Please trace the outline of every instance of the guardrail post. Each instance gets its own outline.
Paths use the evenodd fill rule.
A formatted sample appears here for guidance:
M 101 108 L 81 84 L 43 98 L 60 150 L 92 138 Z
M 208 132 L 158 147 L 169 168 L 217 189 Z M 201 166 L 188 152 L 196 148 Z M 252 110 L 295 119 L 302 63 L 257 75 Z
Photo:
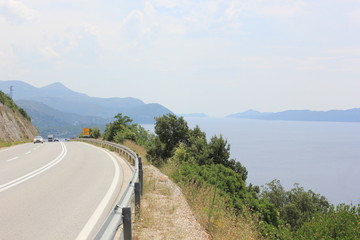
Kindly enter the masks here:
M 129 207 L 127 207 L 122 209 L 123 223 L 123 228 L 124 240 L 132 240 L 132 230 L 131 213 L 131 208 Z
M 135 214 L 138 218 L 140 216 L 140 212 L 141 196 L 141 184 L 140 182 L 136 182 L 135 185 L 135 190 L 134 188 L 135 192 Z
M 144 186 L 143 179 L 143 171 L 142 160 L 140 156 L 138 159 L 139 175 L 139 181 L 141 184 L 141 195 L 143 195 L 143 184 Z

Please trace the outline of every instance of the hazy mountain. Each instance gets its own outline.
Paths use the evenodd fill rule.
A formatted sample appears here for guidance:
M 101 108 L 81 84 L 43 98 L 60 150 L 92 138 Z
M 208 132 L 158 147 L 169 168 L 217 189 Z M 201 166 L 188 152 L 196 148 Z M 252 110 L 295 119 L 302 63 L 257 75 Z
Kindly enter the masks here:
M 247 111 L 234 114 L 229 115 L 226 117 L 235 118 L 242 118 L 253 119 L 257 119 L 264 116 L 271 114 L 273 114 L 267 112 L 265 113 L 253 110 L 247 110 Z
M 92 127 L 96 126 L 103 130 L 104 130 L 106 124 L 112 120 L 99 117 L 83 116 L 78 114 L 68 113 L 62 112 L 54 109 L 42 103 L 34 101 L 26 100 L 18 100 L 17 104 L 24 109 L 32 117 L 32 122 L 37 128 L 43 136 L 47 136 L 49 134 L 53 134 L 57 137 L 71 137 L 78 136 L 81 132 L 82 127 Z
M 179 116 L 186 117 L 193 117 L 202 118 L 206 118 L 209 116 L 203 113 L 191 113 L 189 114 L 178 114 Z
M 344 122 L 360 122 L 360 108 L 353 108 L 355 109 L 343 110 L 317 111 L 303 110 L 290 110 L 281 112 L 271 113 L 263 113 L 252 110 L 227 116 L 231 118 L 258 119 L 263 120 L 276 120 L 299 121 L 321 121 Z
M 16 101 L 21 100 L 28 100 L 40 102 L 56 110 L 67 113 L 72 113 L 85 116 L 95 116 L 105 118 L 113 118 L 116 114 L 120 112 L 133 118 L 136 123 L 154 123 L 154 118 L 170 112 L 170 110 L 159 104 L 146 104 L 142 101 L 138 99 L 129 97 L 125 98 L 103 98 L 91 97 L 85 94 L 74 92 L 60 83 L 55 83 L 44 87 L 38 88 L 32 86 L 22 81 L 0 81 L 0 89 L 5 92 L 9 92 L 9 87 L 12 86 L 14 87 L 13 99 Z

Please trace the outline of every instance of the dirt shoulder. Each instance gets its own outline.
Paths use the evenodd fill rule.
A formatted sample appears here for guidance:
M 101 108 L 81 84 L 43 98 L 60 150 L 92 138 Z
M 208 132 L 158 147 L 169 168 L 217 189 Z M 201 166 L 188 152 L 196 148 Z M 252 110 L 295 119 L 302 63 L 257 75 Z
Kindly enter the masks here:
M 204 240 L 209 239 L 209 236 L 203 228 L 197 221 L 179 187 L 174 183 L 165 175 L 160 172 L 157 168 L 151 165 L 144 165 L 144 194 L 141 203 L 141 214 L 140 219 L 136 220 L 134 224 L 134 240 L 153 239 L 179 239 Z

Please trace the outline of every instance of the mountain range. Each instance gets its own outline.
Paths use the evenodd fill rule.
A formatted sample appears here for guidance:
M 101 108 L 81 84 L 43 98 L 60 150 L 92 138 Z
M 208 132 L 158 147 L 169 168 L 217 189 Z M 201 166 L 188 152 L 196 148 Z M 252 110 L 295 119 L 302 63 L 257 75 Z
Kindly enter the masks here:
M 125 98 L 105 98 L 91 97 L 85 94 L 73 91 L 62 84 L 58 82 L 44 87 L 38 88 L 24 82 L 12 80 L 14 81 L 0 81 L 0 89 L 4 92 L 9 92 L 9 87 L 13 85 L 13 98 L 17 104 L 26 110 L 32 119 L 33 124 L 37 127 L 42 135 L 55 134 L 59 137 L 66 137 L 77 136 L 81 131 L 81 127 L 90 127 L 97 126 L 104 130 L 106 123 L 111 122 L 116 114 L 121 113 L 132 118 L 135 123 L 143 124 L 146 123 L 154 123 L 154 118 L 172 112 L 168 109 L 160 104 L 154 103 L 147 104 L 138 99 L 129 97 Z
M 230 118 L 247 119 L 272 120 L 298 121 L 320 121 L 343 122 L 360 122 L 360 108 L 353 108 L 355 109 L 343 110 L 317 111 L 303 110 L 290 110 L 279 112 L 260 112 L 252 110 L 247 111 L 234 114 L 226 116 Z

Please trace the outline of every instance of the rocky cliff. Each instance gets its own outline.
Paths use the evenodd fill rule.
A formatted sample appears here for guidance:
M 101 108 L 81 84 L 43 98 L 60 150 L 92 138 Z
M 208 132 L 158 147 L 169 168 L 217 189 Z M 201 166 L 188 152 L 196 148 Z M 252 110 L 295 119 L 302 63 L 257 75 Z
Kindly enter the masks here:
M 32 140 L 34 136 L 39 135 L 38 131 L 32 124 L 30 119 L 27 115 L 25 111 L 17 106 L 10 98 L 0 91 L 0 140 L 7 142 L 21 141 Z

